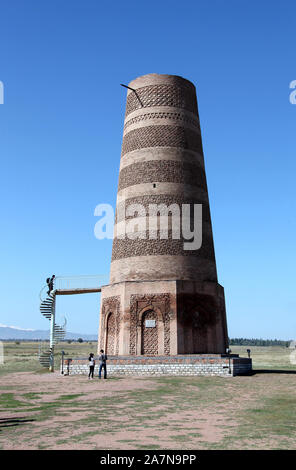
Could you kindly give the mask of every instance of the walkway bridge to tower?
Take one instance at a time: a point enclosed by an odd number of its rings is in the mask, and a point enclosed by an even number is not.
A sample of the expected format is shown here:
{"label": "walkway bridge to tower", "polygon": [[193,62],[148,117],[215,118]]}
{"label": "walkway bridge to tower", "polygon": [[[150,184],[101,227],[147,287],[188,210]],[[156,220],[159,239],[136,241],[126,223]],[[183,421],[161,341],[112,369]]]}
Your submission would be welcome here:
{"label": "walkway bridge to tower", "polygon": [[40,364],[52,371],[54,370],[54,346],[65,338],[66,334],[66,318],[62,326],[55,323],[56,309],[56,295],[69,295],[93,293],[101,293],[101,286],[108,283],[108,277],[105,275],[84,275],[82,276],[56,276],[53,282],[52,289],[49,293],[49,285],[44,285],[40,292],[40,311],[43,316],[50,321],[50,340],[49,349],[40,353],[39,360]]}

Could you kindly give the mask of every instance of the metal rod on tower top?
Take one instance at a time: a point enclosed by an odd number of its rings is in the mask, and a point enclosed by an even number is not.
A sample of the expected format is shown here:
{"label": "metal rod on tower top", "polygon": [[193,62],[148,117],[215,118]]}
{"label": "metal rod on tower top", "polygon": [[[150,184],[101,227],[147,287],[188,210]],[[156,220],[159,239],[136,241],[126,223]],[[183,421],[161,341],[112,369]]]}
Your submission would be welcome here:
{"label": "metal rod on tower top", "polygon": [[144,107],[138,95],[136,90],[126,85],[122,84],[119,84],[122,86],[133,91],[135,94],[137,98],[141,105],[141,107]]}
{"label": "metal rod on tower top", "polygon": [[132,88],[126,85],[122,84],[119,84],[122,86],[135,92],[135,89]]}

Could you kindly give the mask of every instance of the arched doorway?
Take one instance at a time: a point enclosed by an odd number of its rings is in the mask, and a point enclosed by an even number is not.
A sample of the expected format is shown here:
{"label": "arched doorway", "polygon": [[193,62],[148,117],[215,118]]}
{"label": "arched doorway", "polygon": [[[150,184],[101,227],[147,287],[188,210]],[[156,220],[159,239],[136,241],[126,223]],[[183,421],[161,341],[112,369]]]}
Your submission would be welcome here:
{"label": "arched doorway", "polygon": [[107,320],[106,335],[107,336],[106,341],[106,354],[113,355],[115,354],[115,317],[114,313],[111,312],[108,316]]}
{"label": "arched doorway", "polygon": [[148,310],[148,311],[144,313],[142,317],[141,332],[141,354],[146,355],[158,355],[158,321],[156,312],[152,310]]}

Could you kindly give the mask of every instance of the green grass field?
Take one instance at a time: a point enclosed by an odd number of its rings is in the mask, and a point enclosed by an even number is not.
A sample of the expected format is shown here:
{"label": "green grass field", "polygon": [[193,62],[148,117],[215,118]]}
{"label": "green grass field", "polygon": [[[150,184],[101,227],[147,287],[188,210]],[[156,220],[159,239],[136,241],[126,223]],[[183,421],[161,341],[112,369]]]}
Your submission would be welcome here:
{"label": "green grass field", "polygon": [[253,366],[254,369],[273,369],[278,370],[280,369],[295,370],[295,365],[291,364],[290,359],[291,350],[288,348],[277,346],[264,347],[260,346],[231,346],[232,353],[238,354],[242,357],[248,357],[246,351],[248,348],[251,349],[251,354]]}
{"label": "green grass field", "polygon": [[[35,342],[20,342],[20,345],[15,342],[4,342],[4,356],[5,360],[4,365],[0,366],[0,375],[12,372],[32,371],[33,372],[44,372],[44,368],[40,366],[38,361],[39,343]],[[290,364],[290,358],[291,350],[280,346],[265,347],[255,346],[231,346],[232,353],[238,354],[243,357],[247,357],[246,349],[251,348],[251,354],[254,369],[273,369],[277,370],[281,369],[294,370],[296,365]],[[67,342],[59,343],[55,348],[55,362],[58,366],[60,363],[62,349],[66,354],[66,358],[83,356],[84,358],[91,352],[97,353],[97,341],[80,343],[76,342],[69,343]],[[48,343],[42,343],[42,347],[45,351],[48,347]]]}
{"label": "green grass field", "polygon": [[[5,364],[0,366],[0,449],[215,449],[296,449],[296,401],[295,390],[296,366],[289,362],[290,350],[282,347],[250,347],[254,366],[254,375],[238,377],[177,377],[137,378],[133,377],[88,380],[86,376],[62,376],[57,372],[53,374],[38,366],[38,344],[24,342],[17,344],[11,342],[5,344]],[[88,343],[62,343],[56,350],[56,361],[58,365],[62,349],[67,353],[67,357],[87,356],[89,352],[96,352],[96,342]],[[247,347],[232,347],[232,352],[245,356]]]}
{"label": "green grass field", "polygon": [[[39,352],[39,343],[35,342],[28,342],[24,341],[19,343],[13,341],[11,342],[4,342],[4,364],[0,366],[0,376],[12,372],[23,372],[27,371],[34,372],[45,372],[45,369],[40,365],[38,360]],[[97,342],[93,342],[85,342],[81,343],[75,342],[70,343],[66,342],[62,342],[55,346],[55,361],[56,365],[59,365],[61,360],[61,352],[63,349],[67,357],[87,356],[91,352],[96,354],[97,348]],[[50,345],[44,341],[41,345],[43,350],[47,350]]]}

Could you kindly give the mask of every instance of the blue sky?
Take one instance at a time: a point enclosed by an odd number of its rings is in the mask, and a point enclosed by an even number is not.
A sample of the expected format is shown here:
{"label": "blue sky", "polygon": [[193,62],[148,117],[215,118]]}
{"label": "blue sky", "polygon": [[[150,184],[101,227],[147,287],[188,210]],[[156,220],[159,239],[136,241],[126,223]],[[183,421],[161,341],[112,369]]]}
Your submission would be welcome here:
{"label": "blue sky", "polygon": [[[4,104],[0,105],[1,205],[1,308],[0,323],[27,328],[48,328],[48,323],[39,313],[39,291],[47,275],[109,274],[112,240],[96,240],[93,230],[95,224],[94,209],[100,202],[115,205],[126,93],[119,83],[126,83],[140,75],[153,72],[182,75],[196,84],[203,139],[219,281],[225,287],[229,336],[296,338],[295,260],[295,140],[296,106],[289,102],[289,83],[296,78],[295,55],[295,1],[218,0],[101,2],[93,0],[75,1],[2,0],[0,19],[0,79],[4,85]],[[58,312],[68,316],[68,330],[93,334],[98,328],[99,295],[93,294],[58,299]]]}

